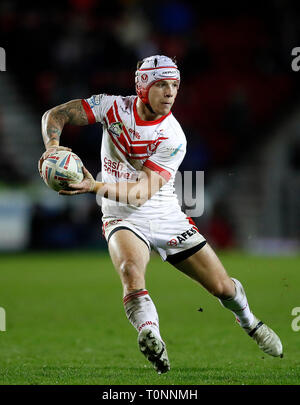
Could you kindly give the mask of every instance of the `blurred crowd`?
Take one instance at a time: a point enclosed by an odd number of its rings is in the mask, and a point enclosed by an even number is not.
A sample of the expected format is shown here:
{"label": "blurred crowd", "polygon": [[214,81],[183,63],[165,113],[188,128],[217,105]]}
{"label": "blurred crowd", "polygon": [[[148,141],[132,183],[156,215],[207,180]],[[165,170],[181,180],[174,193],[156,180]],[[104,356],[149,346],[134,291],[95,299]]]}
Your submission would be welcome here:
{"label": "blurred crowd", "polygon": [[[291,68],[291,49],[300,44],[299,26],[300,9],[298,1],[232,2],[186,2],[179,0],[142,1],[136,0],[103,1],[91,0],[64,0],[57,2],[22,2],[14,0],[2,0],[0,4],[0,26],[1,44],[9,56],[7,63],[8,69],[13,72],[20,88],[40,116],[49,108],[75,98],[83,98],[103,92],[122,95],[135,94],[134,75],[137,61],[152,54],[162,54],[176,56],[182,77],[181,87],[173,111],[185,131],[188,141],[188,153],[180,170],[205,170],[208,180],[211,170],[226,169],[244,160],[268,134],[278,122],[292,107],[299,95],[299,85]],[[96,125],[87,127],[67,127],[64,131],[61,143],[80,155],[94,175],[100,170],[100,128]]]}
{"label": "blurred crowd", "polygon": [[[145,56],[158,53],[176,56],[182,75],[182,85],[173,112],[185,129],[192,152],[184,165],[194,169],[200,169],[228,165],[242,157],[243,151],[254,144],[294,98],[296,87],[296,75],[291,74],[291,49],[298,43],[300,11],[296,1],[268,1],[258,3],[228,2],[224,5],[212,2],[154,1],[149,2],[129,0],[110,1],[84,0],[72,0],[56,2],[21,2],[3,0],[0,6],[0,22],[1,38],[9,56],[9,69],[15,71],[21,88],[29,94],[36,109],[41,113],[53,106],[68,100],[105,92],[112,94],[134,94],[134,73],[137,61]],[[72,144],[91,161],[91,166],[97,165],[98,155],[95,151],[95,142],[99,142],[99,128],[93,127],[88,129],[68,128],[62,142]]]}

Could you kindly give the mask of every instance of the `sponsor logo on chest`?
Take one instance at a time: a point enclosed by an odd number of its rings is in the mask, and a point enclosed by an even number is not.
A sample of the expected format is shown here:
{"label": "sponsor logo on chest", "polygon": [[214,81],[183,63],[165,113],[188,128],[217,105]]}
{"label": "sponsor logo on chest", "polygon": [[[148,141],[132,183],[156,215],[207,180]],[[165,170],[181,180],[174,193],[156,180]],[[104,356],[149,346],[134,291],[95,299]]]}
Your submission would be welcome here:
{"label": "sponsor logo on chest", "polygon": [[130,127],[128,131],[130,131],[128,132],[132,134],[132,136],[138,139],[142,138],[141,137],[138,131],[135,130],[131,128]]}

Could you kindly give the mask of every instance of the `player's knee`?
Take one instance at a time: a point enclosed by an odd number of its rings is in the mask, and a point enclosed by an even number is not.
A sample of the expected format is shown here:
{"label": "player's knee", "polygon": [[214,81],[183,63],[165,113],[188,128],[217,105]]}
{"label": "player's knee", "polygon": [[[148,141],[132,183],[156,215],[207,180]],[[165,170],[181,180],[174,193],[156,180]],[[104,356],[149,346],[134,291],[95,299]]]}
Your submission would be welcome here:
{"label": "player's knee", "polygon": [[134,260],[130,259],[126,259],[121,263],[120,268],[121,276],[124,283],[126,285],[131,289],[138,287],[140,283],[144,280],[143,270],[139,268],[139,267]]}
{"label": "player's knee", "polygon": [[225,299],[232,298],[234,295],[234,288],[232,283],[230,279],[228,280],[219,280],[215,282],[211,289],[211,293],[216,297],[221,299]]}

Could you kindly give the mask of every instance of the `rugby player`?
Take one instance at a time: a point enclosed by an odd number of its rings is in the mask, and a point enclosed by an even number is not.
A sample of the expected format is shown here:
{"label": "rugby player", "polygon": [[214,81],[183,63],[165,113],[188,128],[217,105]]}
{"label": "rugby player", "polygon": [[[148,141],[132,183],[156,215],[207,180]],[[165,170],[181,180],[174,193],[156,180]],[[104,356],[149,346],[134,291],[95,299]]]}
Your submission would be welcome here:
{"label": "rugby player", "polygon": [[269,355],[277,357],[283,355],[282,343],[276,333],[254,315],[249,307],[244,289],[240,281],[229,276],[213,250],[199,231],[193,220],[182,211],[174,191],[174,178],[186,152],[186,137],[179,123],[171,112],[180,84],[180,73],[175,60],[162,55],[155,55],[138,62],[135,78],[137,96],[117,96],[101,94],[85,99],[77,99],[55,107],[46,112],[42,119],[42,133],[46,150],[39,161],[39,172],[44,159],[56,150],[70,150],[60,145],[60,137],[65,124],[82,125],[101,123],[103,127],[101,154],[102,168],[102,182],[96,181],[84,167],[84,180],[79,184],[70,185],[70,189],[58,192],[63,195],[73,195],[85,193],[93,193],[102,198],[103,232],[108,244],[109,253],[113,264],[119,274],[123,288],[123,304],[128,319],[138,332],[138,344],[141,351],[159,373],[167,372],[170,368],[166,345],[160,333],[157,310],[146,288],[145,281],[146,268],[150,258],[151,249],[155,250],[163,260],[168,262],[204,287],[207,291],[217,297],[223,306],[232,311],[242,329],[257,342],[259,348]]}

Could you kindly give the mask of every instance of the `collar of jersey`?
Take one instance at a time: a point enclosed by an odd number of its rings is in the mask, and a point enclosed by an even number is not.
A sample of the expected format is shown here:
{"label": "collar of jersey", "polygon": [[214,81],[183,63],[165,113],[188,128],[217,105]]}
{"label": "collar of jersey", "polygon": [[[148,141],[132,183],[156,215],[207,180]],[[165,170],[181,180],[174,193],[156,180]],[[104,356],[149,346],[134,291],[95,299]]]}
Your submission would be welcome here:
{"label": "collar of jersey", "polygon": [[135,120],[137,125],[140,126],[147,126],[156,125],[163,121],[163,120],[171,114],[171,110],[168,114],[163,116],[156,120],[150,121],[145,121],[140,118],[138,114],[136,106],[138,97],[136,97],[134,101],[133,109],[134,113]]}

